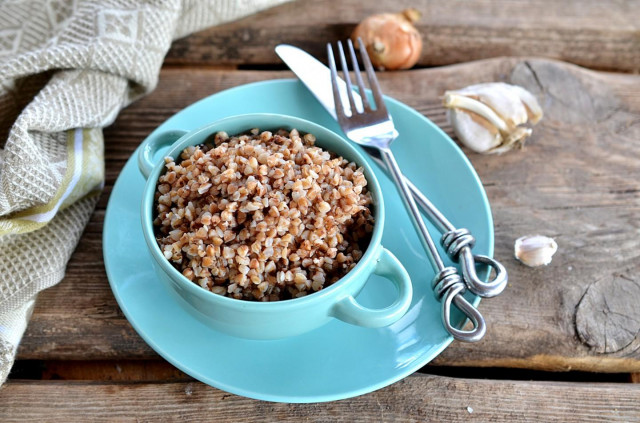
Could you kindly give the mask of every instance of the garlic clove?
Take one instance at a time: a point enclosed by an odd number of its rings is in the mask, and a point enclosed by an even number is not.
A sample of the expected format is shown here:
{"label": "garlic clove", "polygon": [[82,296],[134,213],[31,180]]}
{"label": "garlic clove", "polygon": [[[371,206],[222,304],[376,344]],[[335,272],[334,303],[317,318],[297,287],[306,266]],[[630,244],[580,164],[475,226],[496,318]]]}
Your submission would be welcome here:
{"label": "garlic clove", "polygon": [[512,88],[517,94],[527,110],[528,118],[530,123],[534,124],[538,123],[543,116],[543,111],[537,100],[530,92],[523,88],[515,85],[511,85]]}
{"label": "garlic clove", "polygon": [[497,129],[497,130],[505,132],[509,131],[509,128],[502,118],[494,112],[495,111],[480,101],[471,97],[466,96],[454,91],[446,91],[444,98],[444,105],[449,109],[456,109],[475,113],[485,119]]}
{"label": "garlic clove", "polygon": [[548,237],[541,235],[527,235],[517,239],[514,246],[514,255],[520,262],[530,267],[535,267],[549,264],[552,260],[553,255],[555,254],[558,248],[557,244],[553,238]]}
{"label": "garlic clove", "polygon": [[506,123],[511,127],[517,126],[527,122],[528,118],[527,111],[517,92],[511,89],[509,84],[502,83],[487,83],[469,86],[459,93],[475,99],[488,106],[496,113],[503,118]]}
{"label": "garlic clove", "polygon": [[459,140],[470,140],[464,144],[472,150],[479,153],[490,151],[502,144],[502,137],[499,131],[488,121],[479,115],[473,112],[466,112],[454,109],[447,109],[447,116],[454,129]]}
{"label": "garlic clove", "polygon": [[489,107],[475,99],[450,92],[446,92],[444,101],[447,111],[448,118],[459,140],[466,146],[475,152],[489,154],[500,154],[514,148],[515,144],[524,142],[524,138],[531,133],[518,127],[512,132],[505,122]]}
{"label": "garlic clove", "polygon": [[461,143],[476,152],[491,154],[496,153],[500,154],[514,148],[522,146],[526,138],[532,134],[532,129],[520,125],[528,122],[535,123],[539,121],[542,116],[542,111],[537,101],[533,95],[521,87],[499,82],[472,85],[461,89],[445,92],[444,105],[448,110],[447,116]]}

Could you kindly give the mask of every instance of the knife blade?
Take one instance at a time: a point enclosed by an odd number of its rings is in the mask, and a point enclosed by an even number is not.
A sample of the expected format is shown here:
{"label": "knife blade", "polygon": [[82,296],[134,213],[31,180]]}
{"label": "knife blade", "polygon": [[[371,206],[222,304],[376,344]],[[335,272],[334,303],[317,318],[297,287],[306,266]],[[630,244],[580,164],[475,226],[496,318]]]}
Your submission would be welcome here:
{"label": "knife blade", "polygon": [[[333,118],[337,120],[336,112],[331,83],[330,69],[310,54],[295,46],[285,44],[281,44],[275,47],[275,52],[294,73]],[[434,225],[443,233],[456,229],[448,220],[408,178],[403,176],[418,206],[429,218]],[[338,89],[342,100],[342,104],[349,105],[346,83],[338,77]],[[382,169],[387,170],[377,150],[370,148],[363,147],[368,154],[377,162]],[[360,113],[363,109],[362,100],[359,94],[353,91],[355,107]],[[349,108],[347,114],[351,113]]]}
{"label": "knife blade", "polygon": [[[337,120],[332,88],[331,81],[330,69],[321,62],[303,50],[297,47],[285,44],[281,44],[275,47],[276,53],[298,77],[300,80],[334,119]],[[345,81],[339,78],[338,81],[338,88],[341,98],[346,106],[346,114],[350,115],[351,112],[347,95],[347,87]],[[358,93],[353,92],[356,108],[359,112],[363,111],[362,99]]]}

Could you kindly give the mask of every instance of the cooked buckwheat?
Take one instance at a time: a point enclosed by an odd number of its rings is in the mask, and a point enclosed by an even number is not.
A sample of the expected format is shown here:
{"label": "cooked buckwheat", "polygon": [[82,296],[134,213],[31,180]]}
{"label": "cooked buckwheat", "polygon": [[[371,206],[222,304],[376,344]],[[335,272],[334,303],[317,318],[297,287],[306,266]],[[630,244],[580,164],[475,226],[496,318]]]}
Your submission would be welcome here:
{"label": "cooked buckwheat", "polygon": [[248,134],[230,137],[224,132],[216,133],[211,142],[186,148],[176,162],[171,158],[165,158],[165,171],[159,179],[156,194],[157,216],[153,222],[157,229],[157,240],[164,255],[184,276],[212,292],[238,299],[272,301],[300,297],[319,290],[337,281],[356,265],[368,244],[374,221],[371,211],[371,198],[362,169],[355,164],[315,146],[315,137],[311,134],[300,135],[297,130],[272,132],[254,129]]}

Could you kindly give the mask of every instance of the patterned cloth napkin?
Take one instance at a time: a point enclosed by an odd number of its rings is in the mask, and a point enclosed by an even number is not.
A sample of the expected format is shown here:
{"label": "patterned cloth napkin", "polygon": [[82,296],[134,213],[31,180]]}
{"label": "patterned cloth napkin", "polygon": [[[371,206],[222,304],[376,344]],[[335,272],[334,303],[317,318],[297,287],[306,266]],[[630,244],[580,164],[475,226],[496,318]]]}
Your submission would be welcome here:
{"label": "patterned cloth napkin", "polygon": [[208,26],[235,19],[286,0],[168,0],[146,1],[124,0],[0,0],[0,384],[4,382],[12,365],[18,345],[28,322],[38,292],[59,282],[64,276],[65,267],[94,208],[104,182],[103,139],[102,128],[112,123],[122,108],[155,88],[162,62],[172,40]]}

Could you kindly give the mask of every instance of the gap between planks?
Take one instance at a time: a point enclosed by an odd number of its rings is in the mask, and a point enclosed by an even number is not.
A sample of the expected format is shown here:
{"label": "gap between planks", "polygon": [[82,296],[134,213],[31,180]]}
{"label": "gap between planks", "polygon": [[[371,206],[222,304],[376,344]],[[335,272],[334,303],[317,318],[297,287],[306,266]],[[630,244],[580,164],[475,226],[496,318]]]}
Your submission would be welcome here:
{"label": "gap between planks", "polygon": [[[62,380],[152,382],[164,382],[193,381],[191,377],[164,360],[156,358],[143,360],[122,359],[108,360],[18,360],[14,365],[9,377],[13,380]],[[491,367],[458,367],[426,365],[415,373],[447,377],[475,379],[552,381],[563,382],[600,383],[604,382],[619,383],[640,382],[640,374],[617,373],[569,372],[553,372],[522,369]]]}

